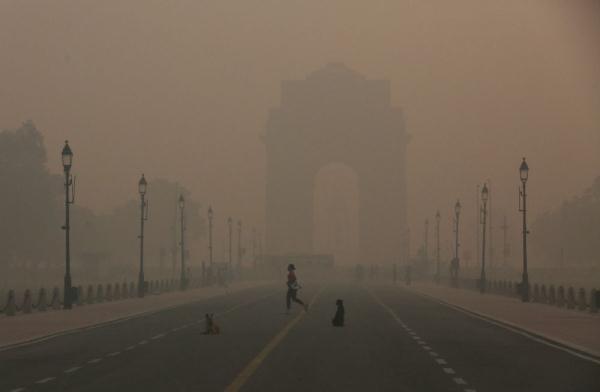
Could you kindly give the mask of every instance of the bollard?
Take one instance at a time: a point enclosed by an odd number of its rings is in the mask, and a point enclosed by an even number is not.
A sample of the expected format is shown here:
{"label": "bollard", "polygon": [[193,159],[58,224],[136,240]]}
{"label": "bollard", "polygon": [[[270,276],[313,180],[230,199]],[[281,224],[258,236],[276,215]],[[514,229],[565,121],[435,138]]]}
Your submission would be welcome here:
{"label": "bollard", "polygon": [[84,293],[82,285],[79,285],[77,288],[78,293],[76,302],[78,306],[81,306],[85,304],[86,302],[85,303]]}
{"label": "bollard", "polygon": [[566,301],[568,310],[569,309],[574,309],[576,304],[575,303],[575,295],[574,290],[572,286],[570,286],[567,291],[567,299]]}
{"label": "bollard", "polygon": [[537,283],[535,283],[533,289],[532,302],[540,302],[540,296],[539,287]]}
{"label": "bollard", "polygon": [[543,284],[541,285],[540,296],[540,302],[543,303],[547,303],[548,301],[546,288],[545,284]]}
{"label": "bollard", "polygon": [[120,300],[121,298],[120,289],[120,285],[117,283],[116,282],[114,286],[114,290],[113,299],[116,300]]}
{"label": "bollard", "polygon": [[577,304],[579,310],[584,311],[587,309],[587,302],[586,293],[584,288],[580,288],[578,292]]}
{"label": "bollard", "polygon": [[556,302],[558,307],[564,307],[565,305],[565,291],[563,286],[559,286],[557,292],[557,300]]}
{"label": "bollard", "polygon": [[105,296],[105,300],[108,301],[112,301],[113,298],[112,293],[112,286],[110,283],[106,285]]}
{"label": "bollard", "polygon": [[53,310],[60,310],[62,305],[60,299],[60,291],[58,287],[54,287],[53,289],[51,302],[50,306],[51,306]]}
{"label": "bollard", "polygon": [[86,298],[87,304],[93,304],[94,302],[93,287],[90,283],[90,285],[88,285]]}
{"label": "bollard", "polygon": [[129,296],[128,290],[127,287],[127,283],[125,282],[123,282],[121,288],[121,295],[123,299],[127,299]]}
{"label": "bollard", "polygon": [[554,285],[550,285],[549,292],[549,304],[551,305],[555,305],[556,303],[556,291]]}
{"label": "bollard", "polygon": [[24,295],[22,307],[22,312],[28,314],[32,312],[32,297],[30,289],[26,289]]}
{"label": "bollard", "polygon": [[4,310],[6,315],[9,316],[15,316],[17,309],[16,310],[15,294],[13,289],[9,290],[7,302]]}
{"label": "bollard", "polygon": [[96,302],[101,303],[104,301],[104,293],[103,286],[100,284],[97,285],[96,296]]}
{"label": "bollard", "polygon": [[597,313],[598,311],[598,307],[600,306],[599,299],[600,301],[600,296],[598,290],[594,289],[591,289],[590,294],[590,312],[593,313]]}
{"label": "bollard", "polygon": [[38,311],[46,311],[47,309],[47,297],[45,288],[40,288],[39,292],[38,293],[38,299],[37,304],[36,306]]}
{"label": "bollard", "polygon": [[129,286],[129,297],[131,298],[135,298],[136,296],[136,288],[134,283],[132,281]]}

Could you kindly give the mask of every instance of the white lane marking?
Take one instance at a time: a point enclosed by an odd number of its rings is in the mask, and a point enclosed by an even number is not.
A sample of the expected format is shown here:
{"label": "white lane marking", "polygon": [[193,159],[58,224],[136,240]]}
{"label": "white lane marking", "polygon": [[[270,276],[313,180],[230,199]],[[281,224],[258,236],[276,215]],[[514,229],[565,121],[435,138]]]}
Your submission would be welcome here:
{"label": "white lane marking", "polygon": [[423,349],[427,351],[433,350],[432,349],[432,348],[428,346],[423,346]]}
{"label": "white lane marking", "polygon": [[445,367],[444,369],[443,367],[443,371],[448,374],[455,374],[455,373],[454,369]]}
{"label": "white lane marking", "polygon": [[429,353],[431,356],[438,357],[438,354],[436,352],[432,351],[429,352]]}
{"label": "white lane marking", "polygon": [[465,389],[464,392],[476,392],[476,390],[474,389]]}
{"label": "white lane marking", "polygon": [[178,328],[175,328],[171,329],[171,332],[176,332],[180,329]]}
{"label": "white lane marking", "polygon": [[444,359],[440,358],[436,358],[435,360],[438,364],[442,365],[446,365],[447,363]]}
{"label": "white lane marking", "polygon": [[141,345],[144,345],[148,343],[146,340],[142,340],[144,341],[141,341],[137,344]]}
{"label": "white lane marking", "polygon": [[129,347],[125,348],[125,351],[129,351],[134,349],[136,347],[134,346],[127,346]]}
{"label": "white lane marking", "polygon": [[154,336],[150,339],[154,340],[159,339],[165,336],[165,334],[159,334]]}
{"label": "white lane marking", "polygon": [[414,332],[409,332],[410,335],[418,335]]}
{"label": "white lane marking", "polygon": [[456,384],[462,385],[466,385],[467,383],[464,379],[460,378],[456,378],[452,379],[454,380]]}
{"label": "white lane marking", "polygon": [[417,336],[413,336],[411,337],[415,340],[419,340],[420,338]]}
{"label": "white lane marking", "polygon": [[87,362],[89,364],[94,364],[99,362],[103,359],[99,358],[94,358],[96,359],[93,359]]}
{"label": "white lane marking", "polygon": [[20,392],[25,391],[25,388],[20,387],[15,389],[14,389],[9,392]]}
{"label": "white lane marking", "polygon": [[117,352],[113,352],[106,355],[108,357],[112,357],[120,355],[122,353],[119,351],[115,351]]}
{"label": "white lane marking", "polygon": [[[598,364],[600,364],[600,360],[585,354],[586,350],[584,347],[578,346],[572,343],[559,340],[555,338],[541,335],[546,339],[539,338],[534,331],[529,332],[524,328],[505,320],[496,318],[487,314],[471,310],[439,299],[427,294],[411,291],[411,293],[422,297],[465,314],[471,317],[481,320],[525,337],[531,340],[570,354],[579,358]],[[579,352],[573,350],[579,350]]]}
{"label": "white lane marking", "polygon": [[35,382],[37,384],[44,384],[55,379],[55,377],[48,377],[43,379],[42,379]]}
{"label": "white lane marking", "polygon": [[82,368],[81,366],[77,366],[70,368],[64,371],[65,375],[66,374],[72,373]]}

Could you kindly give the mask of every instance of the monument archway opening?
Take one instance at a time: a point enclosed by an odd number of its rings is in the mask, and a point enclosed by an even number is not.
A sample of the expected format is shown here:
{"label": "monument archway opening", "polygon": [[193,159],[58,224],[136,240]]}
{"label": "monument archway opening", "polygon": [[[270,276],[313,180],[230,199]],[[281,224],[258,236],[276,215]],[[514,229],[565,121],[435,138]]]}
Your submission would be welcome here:
{"label": "monument archway opening", "polygon": [[356,173],[349,166],[339,163],[331,163],[318,170],[314,180],[313,227],[313,249],[315,253],[333,255],[336,263],[343,265],[355,265],[359,260],[359,206],[358,179]]}
{"label": "monument archway opening", "polygon": [[355,172],[358,191],[358,250],[360,262],[382,264],[396,262],[404,254],[402,237],[406,230],[406,191],[405,170],[406,148],[409,138],[406,134],[401,109],[390,105],[390,83],[386,80],[370,80],[340,63],[332,63],[314,72],[303,80],[283,81],[282,86],[281,105],[271,110],[264,138],[266,149],[266,252],[272,255],[315,252],[314,236],[315,224],[313,218],[315,177],[321,168],[333,162],[343,162]]}

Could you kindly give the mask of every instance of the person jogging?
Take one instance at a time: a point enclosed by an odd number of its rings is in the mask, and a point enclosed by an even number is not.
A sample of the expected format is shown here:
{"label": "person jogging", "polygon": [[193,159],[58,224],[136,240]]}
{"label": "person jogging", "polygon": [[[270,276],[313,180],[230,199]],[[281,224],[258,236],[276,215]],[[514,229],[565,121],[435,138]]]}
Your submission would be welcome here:
{"label": "person jogging", "polygon": [[288,270],[287,283],[288,289],[286,298],[287,312],[289,314],[291,307],[291,302],[293,301],[303,306],[305,311],[308,311],[308,305],[301,300],[297,298],[297,291],[301,288],[297,280],[295,273],[295,268],[294,264],[288,264]]}

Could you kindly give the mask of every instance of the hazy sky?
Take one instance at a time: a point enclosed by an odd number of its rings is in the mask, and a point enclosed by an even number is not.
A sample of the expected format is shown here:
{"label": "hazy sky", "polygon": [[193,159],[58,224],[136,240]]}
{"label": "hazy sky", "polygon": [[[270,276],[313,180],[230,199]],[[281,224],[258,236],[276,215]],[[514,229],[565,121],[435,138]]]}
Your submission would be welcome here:
{"label": "hazy sky", "polygon": [[583,190],[600,172],[600,9],[598,1],[562,0],[455,1],[261,0],[166,1],[152,0],[105,1],[59,0],[48,1],[0,0],[0,129],[15,128],[23,121],[31,118],[45,134],[51,171],[60,171],[59,153],[64,139],[69,139],[75,154],[74,172],[78,175],[78,203],[104,210],[136,195],[136,184],[142,171],[148,178],[167,177],[184,183],[203,203],[212,203],[218,214],[237,216],[261,226],[264,212],[264,147],[260,140],[270,107],[278,106],[281,80],[302,78],[331,61],[340,61],[368,77],[391,79],[393,104],[403,108],[411,139],[408,164],[410,224],[419,232],[424,218],[441,208],[445,221],[457,196],[472,214],[476,182],[491,178],[495,192],[495,205],[516,219],[518,168],[521,156],[527,156],[531,167],[531,209],[536,214]]}

